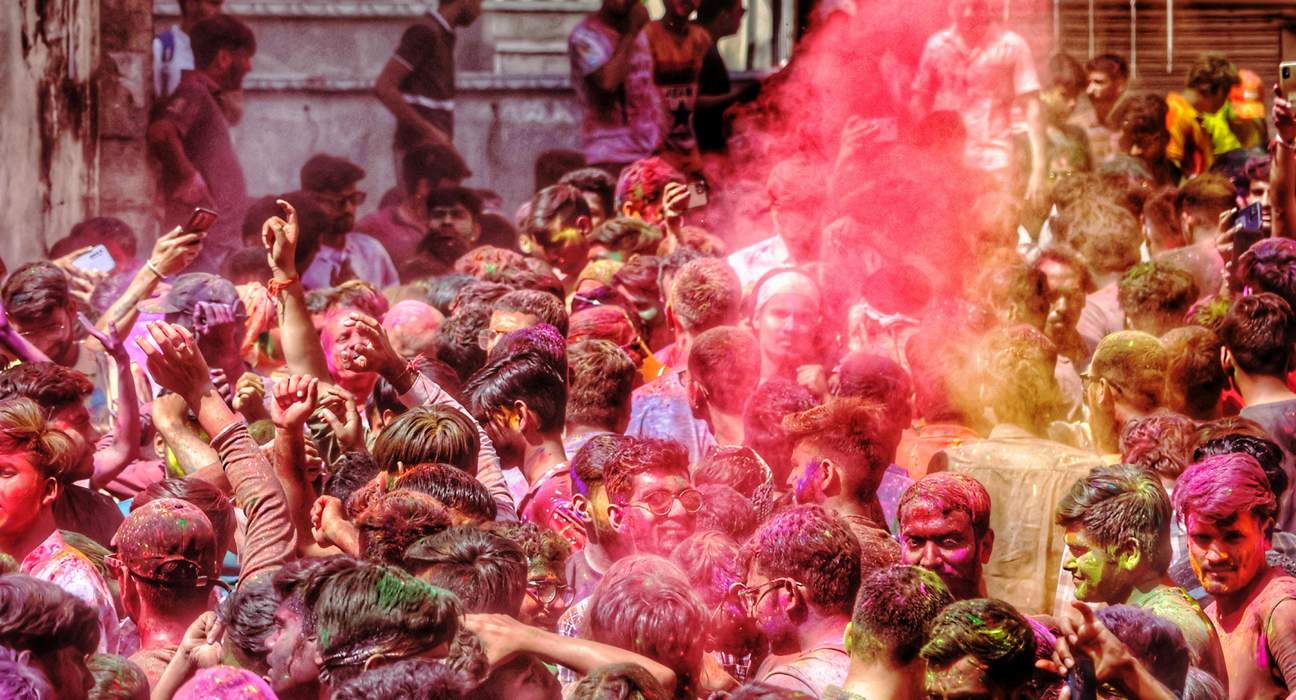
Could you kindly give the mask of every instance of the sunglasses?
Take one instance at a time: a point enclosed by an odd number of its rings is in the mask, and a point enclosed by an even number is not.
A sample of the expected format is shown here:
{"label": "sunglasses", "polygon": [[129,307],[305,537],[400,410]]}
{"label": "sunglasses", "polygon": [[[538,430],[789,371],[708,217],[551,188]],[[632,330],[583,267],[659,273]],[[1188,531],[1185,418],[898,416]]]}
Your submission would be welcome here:
{"label": "sunglasses", "polygon": [[695,513],[700,510],[703,504],[703,496],[699,491],[690,488],[678,493],[673,493],[665,491],[656,491],[648,494],[632,505],[649,511],[655,515],[664,516],[670,513],[675,502],[678,501],[687,513]]}
{"label": "sunglasses", "polygon": [[559,599],[564,606],[569,606],[574,598],[574,591],[569,585],[556,583],[549,580],[529,581],[527,585],[527,592],[536,602],[547,606],[552,604]]}

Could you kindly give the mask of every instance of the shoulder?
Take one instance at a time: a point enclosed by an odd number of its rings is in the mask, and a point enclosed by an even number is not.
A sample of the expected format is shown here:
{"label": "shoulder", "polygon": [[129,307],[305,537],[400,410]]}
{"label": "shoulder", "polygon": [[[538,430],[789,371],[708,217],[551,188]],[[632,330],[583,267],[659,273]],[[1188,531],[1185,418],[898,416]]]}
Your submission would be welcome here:
{"label": "shoulder", "polygon": [[419,22],[412,25],[405,30],[402,35],[401,41],[438,41],[442,32],[427,23]]}

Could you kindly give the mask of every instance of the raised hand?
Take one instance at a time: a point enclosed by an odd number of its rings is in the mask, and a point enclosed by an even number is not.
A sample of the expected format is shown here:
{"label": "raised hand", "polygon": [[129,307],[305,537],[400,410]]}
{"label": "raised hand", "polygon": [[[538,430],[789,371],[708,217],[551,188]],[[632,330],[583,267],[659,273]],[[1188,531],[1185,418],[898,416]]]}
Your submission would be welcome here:
{"label": "raised hand", "polygon": [[183,397],[191,407],[197,404],[201,395],[214,388],[207,363],[198,349],[195,338],[187,329],[176,324],[155,322],[147,325],[148,337],[137,337],[136,342],[145,355],[146,366],[152,379],[163,387]]}
{"label": "raised hand", "polygon": [[262,239],[271,269],[280,277],[291,278],[296,276],[295,254],[299,235],[298,215],[294,207],[287,201],[281,199],[276,201],[283,211],[286,218],[276,216],[266,220],[262,228]]}
{"label": "raised hand", "polygon": [[662,213],[665,218],[675,218],[682,217],[687,209],[690,196],[690,188],[686,183],[670,182],[664,186],[662,198]]}
{"label": "raised hand", "polygon": [[235,383],[233,394],[230,404],[233,409],[243,415],[251,422],[262,419],[267,417],[264,409],[265,389],[264,382],[260,376],[252,372],[244,372]]}
{"label": "raised hand", "polygon": [[274,385],[273,394],[274,400],[271,404],[271,417],[276,427],[287,430],[300,430],[304,425],[318,404],[318,379],[304,375],[295,375]]}
{"label": "raised hand", "polygon": [[186,630],[176,654],[184,654],[192,666],[199,668],[209,668],[220,664],[223,650],[221,640],[223,633],[223,626],[214,611],[207,611],[194,620]]}
{"label": "raised hand", "polygon": [[355,398],[349,393],[333,385],[322,399],[321,403],[324,409],[321,413],[321,417],[329,426],[337,441],[345,452],[364,448],[364,432]]}
{"label": "raised hand", "polygon": [[406,363],[392,347],[385,331],[375,318],[359,312],[351,312],[343,322],[344,326],[353,327],[362,342],[355,345],[341,359],[342,368],[352,371],[366,371],[379,373],[390,381],[404,371]]}
{"label": "raised hand", "polygon": [[180,273],[189,266],[202,250],[203,234],[184,231],[181,227],[177,227],[157,239],[148,260],[150,267],[164,278]]}
{"label": "raised hand", "polygon": [[83,313],[77,313],[78,321],[89,335],[96,339],[106,353],[116,362],[129,362],[129,357],[115,322],[109,322],[108,333],[104,332],[95,327]]}

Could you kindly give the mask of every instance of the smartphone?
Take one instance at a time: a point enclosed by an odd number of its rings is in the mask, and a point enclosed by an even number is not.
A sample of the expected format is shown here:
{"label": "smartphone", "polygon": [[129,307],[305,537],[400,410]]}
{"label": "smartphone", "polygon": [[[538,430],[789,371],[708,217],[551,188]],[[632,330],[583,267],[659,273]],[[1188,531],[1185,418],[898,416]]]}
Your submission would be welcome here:
{"label": "smartphone", "polygon": [[1233,219],[1234,232],[1231,257],[1228,263],[1231,288],[1236,291],[1241,289],[1241,281],[1239,277],[1240,269],[1238,262],[1244,253],[1259,241],[1269,236],[1270,232],[1265,226],[1263,220],[1263,208],[1260,201],[1238,210]]}
{"label": "smartphone", "polygon": [[1296,61],[1281,62],[1279,68],[1279,81],[1281,89],[1285,98],[1289,100],[1296,96]]}
{"label": "smartphone", "polygon": [[200,207],[196,207],[184,228],[185,231],[195,233],[206,233],[214,224],[218,218],[218,213],[212,210]]}
{"label": "smartphone", "polygon": [[707,189],[707,184],[703,181],[699,180],[689,183],[689,195],[688,208],[693,209],[705,206],[708,202]]}
{"label": "smartphone", "polygon": [[72,264],[80,270],[105,273],[111,272],[115,267],[115,262],[108,250],[103,244],[95,246],[85,253],[73,260]]}

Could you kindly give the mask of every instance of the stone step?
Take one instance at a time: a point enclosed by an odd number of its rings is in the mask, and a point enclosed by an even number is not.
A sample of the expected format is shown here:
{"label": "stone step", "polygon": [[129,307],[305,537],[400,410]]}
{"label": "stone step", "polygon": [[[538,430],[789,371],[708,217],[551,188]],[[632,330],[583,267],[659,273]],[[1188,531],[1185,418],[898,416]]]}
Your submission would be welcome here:
{"label": "stone step", "polygon": [[563,74],[570,70],[567,54],[567,43],[565,39],[549,41],[517,40],[496,40],[495,45],[495,72],[503,74],[526,74],[530,75],[545,74]]}

